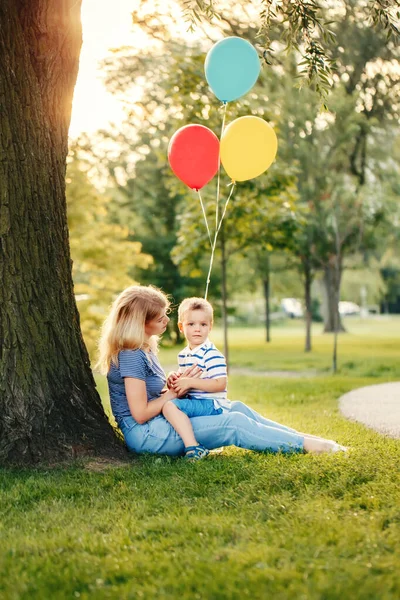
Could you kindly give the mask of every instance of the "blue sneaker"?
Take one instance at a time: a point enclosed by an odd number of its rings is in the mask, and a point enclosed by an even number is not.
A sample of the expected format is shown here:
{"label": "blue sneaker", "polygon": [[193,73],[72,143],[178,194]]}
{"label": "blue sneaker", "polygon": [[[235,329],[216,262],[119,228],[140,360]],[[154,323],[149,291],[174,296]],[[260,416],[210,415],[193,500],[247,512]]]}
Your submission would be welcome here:
{"label": "blue sneaker", "polygon": [[185,459],[195,461],[200,460],[204,458],[208,455],[209,455],[209,450],[204,447],[205,446],[199,445],[198,446],[194,446],[186,447],[185,450]]}

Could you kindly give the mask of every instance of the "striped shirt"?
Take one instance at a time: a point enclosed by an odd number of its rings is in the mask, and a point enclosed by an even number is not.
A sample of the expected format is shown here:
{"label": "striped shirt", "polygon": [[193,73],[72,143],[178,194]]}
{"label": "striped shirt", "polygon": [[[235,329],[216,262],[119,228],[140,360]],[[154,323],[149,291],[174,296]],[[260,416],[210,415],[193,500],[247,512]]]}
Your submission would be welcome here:
{"label": "striped shirt", "polygon": [[131,416],[125,388],[124,378],[126,377],[144,380],[146,387],[147,399],[150,401],[160,396],[166,382],[166,376],[160,364],[157,356],[151,352],[147,353],[140,349],[134,350],[122,350],[118,356],[118,366],[112,364],[107,375],[112,412],[117,421],[122,417]]}
{"label": "striped shirt", "polygon": [[[197,364],[202,370],[201,379],[214,379],[222,377],[227,377],[227,369],[225,357],[208,338],[203,344],[192,349],[187,346],[178,354],[178,372],[182,373],[186,368]],[[213,398],[216,409],[222,407],[226,404],[227,394],[227,388],[222,392],[208,392],[196,389],[191,389],[187,395],[190,398]]]}

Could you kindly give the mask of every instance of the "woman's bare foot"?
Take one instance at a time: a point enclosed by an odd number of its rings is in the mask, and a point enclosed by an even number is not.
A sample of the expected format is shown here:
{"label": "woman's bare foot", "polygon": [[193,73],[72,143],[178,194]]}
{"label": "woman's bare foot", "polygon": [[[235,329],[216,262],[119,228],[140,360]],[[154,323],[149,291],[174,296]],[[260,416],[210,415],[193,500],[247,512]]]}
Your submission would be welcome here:
{"label": "woman's bare foot", "polygon": [[335,445],[333,449],[332,448],[332,452],[348,452],[349,448],[345,446],[341,445],[337,443],[335,443]]}
{"label": "woman's bare foot", "polygon": [[328,441],[332,443],[336,443],[336,441],[334,440],[322,438],[320,437],[322,436],[318,436],[307,433],[299,432],[297,432],[298,434],[304,437],[321,440],[326,441]]}
{"label": "woman's bare foot", "polygon": [[327,453],[346,452],[347,448],[338,444],[334,441],[322,439],[323,438],[310,437],[306,435],[304,438],[304,445],[303,445],[305,452],[310,453],[318,454]]}

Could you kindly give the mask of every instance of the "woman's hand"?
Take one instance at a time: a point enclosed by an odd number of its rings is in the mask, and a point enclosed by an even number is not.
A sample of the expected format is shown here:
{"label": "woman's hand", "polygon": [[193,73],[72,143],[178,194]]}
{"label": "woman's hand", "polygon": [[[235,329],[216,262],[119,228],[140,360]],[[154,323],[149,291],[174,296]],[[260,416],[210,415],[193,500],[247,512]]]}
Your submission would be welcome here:
{"label": "woman's hand", "polygon": [[195,386],[195,380],[200,378],[203,371],[202,368],[196,364],[186,368],[183,372],[178,374],[179,376],[176,378],[174,380],[171,387],[175,394],[179,398],[184,396],[187,391]]}
{"label": "woman's hand", "polygon": [[166,384],[169,389],[173,389],[175,384],[179,378],[183,377],[187,377],[198,378],[201,376],[202,370],[198,365],[192,365],[191,367],[187,367],[182,373],[176,372],[172,372],[168,375]]}
{"label": "woman's hand", "polygon": [[160,397],[164,400],[164,404],[171,400],[175,399],[177,396],[177,395],[174,389],[169,389],[164,392],[162,392],[162,396]]}
{"label": "woman's hand", "polygon": [[168,375],[166,384],[168,388],[169,389],[173,388],[174,383],[176,382],[179,377],[181,377],[181,373],[176,372],[172,372]]}

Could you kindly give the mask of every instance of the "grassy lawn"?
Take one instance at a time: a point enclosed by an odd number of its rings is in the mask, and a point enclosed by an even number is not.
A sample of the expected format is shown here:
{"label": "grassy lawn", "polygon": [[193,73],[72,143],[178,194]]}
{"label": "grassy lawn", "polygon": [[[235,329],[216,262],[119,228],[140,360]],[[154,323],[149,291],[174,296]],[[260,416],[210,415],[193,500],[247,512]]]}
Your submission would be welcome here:
{"label": "grassy lawn", "polygon": [[[285,600],[293,598],[300,600],[400,599],[400,477],[399,462],[400,440],[385,438],[340,416],[337,406],[337,397],[354,388],[400,378],[398,337],[400,319],[348,323],[351,333],[340,336],[339,375],[329,375],[331,337],[315,334],[315,350],[309,357],[302,352],[302,330],[296,323],[273,329],[273,343],[267,348],[261,330],[234,330],[231,335],[231,365],[260,370],[318,371],[317,377],[290,378],[238,376],[232,368],[229,397],[242,399],[265,415],[303,430],[335,438],[354,449],[348,456],[269,455],[228,448],[198,464],[186,464],[183,460],[152,456],[133,458],[129,465],[99,470],[89,463],[54,469],[0,471],[0,599],[167,599],[238,600],[243,598]],[[163,364],[174,365],[176,349],[162,350]],[[98,378],[99,390],[104,390],[104,379]],[[220,345],[220,332],[216,329],[214,339]]]}
{"label": "grassy lawn", "polygon": [[[262,328],[245,329],[237,328],[229,330],[230,363],[232,367],[243,367],[261,371],[285,370],[296,371],[314,371],[327,374],[331,372],[333,339],[332,334],[322,334],[322,324],[313,324],[312,335],[313,349],[312,353],[304,353],[304,327],[303,322],[290,320],[272,328],[272,341],[269,345],[265,341],[265,332]],[[341,374],[355,376],[400,378],[400,316],[376,316],[368,319],[350,318],[344,321],[347,332],[339,335],[338,350],[338,366]],[[169,366],[176,364],[176,348],[162,349],[162,363]],[[222,350],[222,331],[217,326],[212,333],[213,342]]]}

